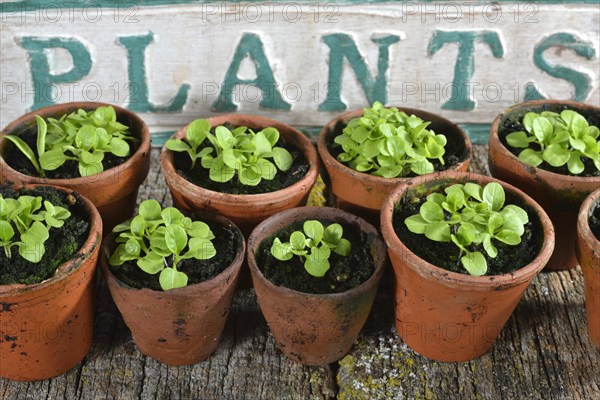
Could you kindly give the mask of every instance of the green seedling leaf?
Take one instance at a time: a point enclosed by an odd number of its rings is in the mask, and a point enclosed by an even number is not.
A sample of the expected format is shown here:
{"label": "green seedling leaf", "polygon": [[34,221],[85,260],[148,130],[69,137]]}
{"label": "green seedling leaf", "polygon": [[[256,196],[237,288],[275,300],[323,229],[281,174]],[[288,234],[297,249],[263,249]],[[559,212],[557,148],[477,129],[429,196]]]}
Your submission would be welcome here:
{"label": "green seedling leaf", "polygon": [[307,272],[311,275],[317,277],[323,277],[330,267],[330,264],[328,260],[330,255],[330,250],[327,246],[317,248],[317,247],[312,249],[311,253],[307,255],[304,266]]}
{"label": "green seedling leaf", "polygon": [[431,222],[425,229],[424,233],[426,237],[432,240],[440,242],[448,242],[451,240],[450,235],[450,226],[445,222]]}
{"label": "green seedling leaf", "polygon": [[150,199],[142,202],[139,207],[139,214],[144,220],[149,221],[157,220],[161,219],[161,207],[157,200]]}
{"label": "green seedling leaf", "polygon": [[171,224],[166,227],[165,234],[165,241],[168,249],[175,255],[179,255],[183,250],[186,246],[188,242],[188,237],[184,229],[180,225]]}
{"label": "green seedling leaf", "polygon": [[322,224],[318,221],[314,220],[309,220],[304,222],[303,229],[307,237],[313,239],[313,241],[317,243],[320,242],[323,237],[324,233],[324,229]]}
{"label": "green seedling leaf", "polygon": [[461,258],[461,262],[470,275],[475,276],[483,276],[487,271],[487,263],[482,253],[478,252],[469,252]]}
{"label": "green seedling leaf", "polygon": [[293,256],[292,250],[293,246],[290,242],[282,243],[279,238],[275,238],[274,242],[273,242],[271,250],[271,254],[277,259],[281,261],[285,261],[290,260]]}
{"label": "green seedling leaf", "polygon": [[176,270],[172,268],[167,267],[162,270],[159,278],[159,282],[162,289],[166,291],[187,286],[188,278],[186,274],[182,272]]}
{"label": "green seedling leaf", "polygon": [[488,204],[493,211],[497,211],[501,209],[504,204],[505,200],[505,195],[504,190],[501,185],[495,182],[490,182],[484,187],[482,196],[484,201]]}

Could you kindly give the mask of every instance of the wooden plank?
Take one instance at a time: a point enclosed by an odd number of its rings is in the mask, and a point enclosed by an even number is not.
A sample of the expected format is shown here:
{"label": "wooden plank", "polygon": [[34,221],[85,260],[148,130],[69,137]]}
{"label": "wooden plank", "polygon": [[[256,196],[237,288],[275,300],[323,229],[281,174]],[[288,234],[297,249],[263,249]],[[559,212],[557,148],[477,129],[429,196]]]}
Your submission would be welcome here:
{"label": "wooden plank", "polygon": [[22,2],[3,2],[0,10],[2,67],[0,71],[2,102],[1,127],[29,110],[55,101],[98,100],[124,105],[142,115],[159,141],[193,119],[231,111],[261,114],[301,127],[320,127],[341,111],[362,108],[376,100],[437,112],[466,127],[477,142],[485,143],[488,125],[501,110],[526,98],[545,97],[576,100],[600,105],[598,58],[600,51],[600,18],[597,1],[481,2],[424,1],[418,2],[348,1],[325,3],[307,1],[291,2],[216,2],[179,0],[173,5],[161,0],[119,2],[103,0],[77,7],[71,1],[56,1],[48,5],[30,0]]}
{"label": "wooden plank", "polygon": [[[582,277],[580,269],[567,272],[543,273],[536,278],[499,337],[491,352],[472,362],[446,364],[429,361],[413,352],[398,339],[393,326],[394,319],[392,287],[388,284],[381,287],[371,315],[350,354],[340,361],[326,368],[306,368],[287,360],[278,351],[261,314],[252,289],[238,292],[221,344],[214,355],[207,361],[190,367],[169,367],[144,356],[136,349],[130,334],[104,285],[100,286],[94,345],[90,353],[80,366],[62,376],[42,382],[22,383],[0,379],[0,399],[76,398],[93,399],[115,398],[206,399],[378,399],[497,399],[595,399],[600,391],[600,353],[587,338]],[[163,205],[171,205],[171,199],[159,169],[158,150],[152,150],[152,169],[140,192],[139,200],[156,197]],[[473,171],[487,172],[487,148],[476,144]]]}

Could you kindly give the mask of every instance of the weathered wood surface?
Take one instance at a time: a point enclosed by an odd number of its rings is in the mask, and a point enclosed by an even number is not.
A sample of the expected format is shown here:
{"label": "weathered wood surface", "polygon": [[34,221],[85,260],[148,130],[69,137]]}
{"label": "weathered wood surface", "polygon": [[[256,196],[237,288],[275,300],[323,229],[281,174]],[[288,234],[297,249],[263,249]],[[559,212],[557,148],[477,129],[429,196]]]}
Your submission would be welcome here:
{"label": "weathered wood surface", "polygon": [[[393,299],[390,285],[381,288],[371,315],[357,343],[349,355],[336,364],[323,368],[303,367],[288,360],[279,353],[261,314],[253,290],[239,291],[219,348],[208,361],[189,367],[168,367],[144,356],[136,349],[129,332],[104,286],[100,287],[95,339],[91,352],[81,365],[60,377],[43,382],[23,383],[0,380],[0,398],[5,399],[104,399],[108,398],[129,399],[336,399],[469,399],[473,398],[494,399],[596,399],[600,393],[600,352],[589,341],[586,331],[582,275],[578,269],[570,272],[544,273],[538,276],[502,332],[492,351],[473,362],[444,364],[429,361],[413,352],[399,340],[393,327]],[[153,150],[153,168],[140,193],[140,199],[155,198],[167,205],[171,200],[159,170],[158,150]],[[487,172],[487,148],[477,145],[474,170]]]}

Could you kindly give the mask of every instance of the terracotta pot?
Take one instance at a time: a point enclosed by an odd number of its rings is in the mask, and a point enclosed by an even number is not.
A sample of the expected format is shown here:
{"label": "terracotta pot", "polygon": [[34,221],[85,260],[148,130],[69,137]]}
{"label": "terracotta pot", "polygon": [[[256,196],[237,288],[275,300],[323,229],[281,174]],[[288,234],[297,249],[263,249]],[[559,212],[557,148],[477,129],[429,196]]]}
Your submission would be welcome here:
{"label": "terracotta pot", "polygon": [[191,365],[207,359],[217,347],[228,316],[245,252],[245,244],[242,234],[232,222],[221,216],[208,214],[201,219],[205,221],[211,220],[232,228],[237,232],[238,243],[231,244],[237,247],[236,256],[230,265],[215,277],[199,283],[167,291],[161,291],[145,288],[139,289],[133,288],[116,278],[109,269],[108,262],[114,242],[114,233],[105,238],[102,248],[100,264],[113,299],[131,332],[137,347],[142,353],[159,361],[171,365]]}
{"label": "terracotta pot", "polygon": [[145,122],[134,113],[123,108],[112,105],[116,112],[118,121],[129,126],[131,131],[140,141],[138,149],[125,163],[92,176],[67,179],[51,179],[25,175],[15,170],[7,164],[3,156],[8,142],[3,136],[10,134],[16,134],[28,130],[36,132],[35,116],[39,115],[45,118],[56,117],[73,112],[79,109],[92,110],[109,104],[93,102],[75,102],[49,106],[26,114],[11,123],[3,129],[0,135],[0,183],[9,181],[21,184],[50,184],[74,190],[86,197],[98,208],[104,223],[104,233],[108,232],[117,224],[132,216],[135,208],[138,190],[139,186],[148,174],[150,163],[150,134]]}
{"label": "terracotta pot", "polygon": [[[411,178],[385,178],[359,172],[338,161],[329,151],[328,144],[332,143],[336,129],[345,127],[348,121],[363,115],[363,110],[358,110],[340,115],[323,127],[318,138],[318,151],[328,173],[331,184],[331,189],[336,198],[337,206],[367,218],[377,226],[379,222],[379,212],[386,198],[390,191]],[[455,124],[441,116],[417,109],[397,107],[401,111],[405,112],[410,115],[414,114],[424,120],[433,122],[428,128],[433,130],[438,134],[443,134],[447,136],[449,142],[459,142],[464,149],[460,162],[449,168],[449,170],[464,171],[468,169],[472,155],[472,145],[464,131]]]}
{"label": "terracotta pot", "polygon": [[[222,193],[206,189],[195,185],[177,173],[173,160],[173,152],[164,147],[161,154],[161,161],[162,169],[173,198],[176,207],[187,210],[209,210],[229,218],[247,235],[259,222],[276,213],[287,209],[305,204],[310,191],[316,180],[318,174],[319,164],[317,152],[308,138],[296,129],[277,121],[259,116],[229,114],[208,119],[213,127],[228,123],[234,126],[246,126],[253,129],[261,129],[268,126],[278,128],[281,139],[299,149],[311,167],[305,177],[292,185],[277,191],[261,194],[239,195]],[[173,137],[183,139],[187,126],[178,131]]]}
{"label": "terracotta pot", "polygon": [[[551,222],[540,206],[524,193],[508,184],[489,177],[470,173],[447,172],[412,179],[395,189],[386,200],[381,216],[382,232],[395,273],[396,328],[403,341],[415,351],[433,360],[449,362],[472,360],[488,351],[532,280],[548,261],[554,247],[554,233]],[[508,191],[530,206],[540,221],[544,235],[541,251],[531,263],[511,273],[501,275],[476,277],[448,271],[431,264],[416,255],[399,239],[394,230],[392,220],[395,207],[404,196],[425,195],[443,186],[469,181],[483,185],[489,182],[498,182]]]}
{"label": "terracotta pot", "polygon": [[600,203],[600,188],[589,196],[583,203],[578,217],[577,228],[577,244],[576,253],[584,275],[586,303],[586,312],[588,324],[588,330],[590,338],[595,345],[600,349],[600,241],[591,230],[589,224],[589,217],[593,211]]}
{"label": "terracotta pot", "polygon": [[491,128],[489,142],[489,162],[492,175],[517,187],[524,191],[536,200],[548,214],[554,225],[556,233],[556,249],[546,268],[550,270],[561,270],[573,268],[578,264],[575,255],[576,222],[579,209],[585,197],[600,186],[600,177],[581,177],[559,174],[526,164],[521,161],[506,148],[504,136],[509,132],[500,132],[503,123],[508,119],[521,119],[528,111],[539,112],[546,110],[551,111],[561,111],[567,108],[576,110],[586,116],[600,115],[600,108],[591,105],[569,101],[545,100],[520,103],[508,109],[496,117]]}
{"label": "terracotta pot", "polygon": [[[386,261],[385,248],[375,228],[362,219],[342,210],[326,207],[302,207],[285,211],[271,217],[255,228],[248,241],[248,261],[256,294],[263,314],[270,327],[278,348],[288,357],[296,362],[307,365],[325,365],[341,359],[351,348],[367,318],[374,300],[380,280],[383,274]],[[258,267],[255,255],[262,241],[296,221],[306,219],[330,220],[343,224],[350,224],[359,230],[367,233],[371,239],[369,244],[375,267],[373,275],[359,286],[345,292],[333,294],[310,294],[275,285],[266,279]]]}
{"label": "terracotta pot", "polygon": [[[92,343],[95,305],[95,269],[100,247],[102,230],[102,221],[98,212],[91,202],[80,195],[81,204],[90,217],[90,232],[81,249],[68,261],[60,265],[52,277],[37,284],[22,284],[0,285],[0,317],[1,327],[0,350],[0,377],[22,381],[42,380],[57,376],[76,366],[87,354]],[[56,187],[56,189],[70,193],[75,193],[70,190]],[[26,185],[26,189],[41,185]]]}

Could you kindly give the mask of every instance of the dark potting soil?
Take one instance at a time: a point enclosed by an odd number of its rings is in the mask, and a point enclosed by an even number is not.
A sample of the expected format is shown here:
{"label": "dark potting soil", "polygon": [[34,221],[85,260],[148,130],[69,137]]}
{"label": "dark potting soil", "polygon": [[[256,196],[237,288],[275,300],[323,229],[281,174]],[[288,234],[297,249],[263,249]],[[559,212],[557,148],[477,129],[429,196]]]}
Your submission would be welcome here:
{"label": "dark potting soil", "polygon": [[[288,242],[292,231],[302,231],[304,220],[294,223],[263,241],[260,245],[256,257],[256,261],[264,276],[275,285],[289,288],[300,292],[320,294],[339,293],[347,291],[358,286],[364,282],[373,274],[375,266],[370,250],[371,237],[367,234],[362,232],[354,226],[343,224],[343,237],[351,242],[351,252],[346,256],[341,256],[331,251],[330,268],[323,277],[319,278],[311,275],[305,270],[303,260],[297,256],[288,261],[280,261],[273,257],[270,252],[273,241],[278,236],[282,242]],[[321,221],[325,227],[334,222],[328,221]]]}
{"label": "dark potting soil", "polygon": [[[517,157],[525,149],[519,148],[514,148],[507,143],[506,136],[511,133],[517,131],[526,131],[523,122],[523,118],[527,112],[541,113],[543,111],[550,111],[559,113],[566,109],[572,109],[580,114],[585,118],[589,125],[600,127],[600,116],[591,110],[587,110],[569,107],[567,105],[548,104],[525,110],[516,110],[506,115],[500,122],[498,130],[498,135],[501,142],[509,151]],[[570,173],[566,164],[560,167],[554,167],[544,161],[537,167],[558,174],[582,177],[593,177],[600,176],[600,171],[595,166],[592,160],[586,157],[581,158],[584,165],[583,173],[575,175]],[[539,146],[533,142],[530,147],[535,150],[539,150]]]}
{"label": "dark potting soil", "polygon": [[[233,194],[258,194],[272,192],[288,187],[305,177],[311,167],[300,150],[286,143],[280,138],[276,145],[284,148],[289,151],[293,158],[292,166],[286,171],[277,170],[275,177],[271,180],[262,179],[258,185],[254,186],[245,185],[240,182],[236,174],[230,181],[224,183],[212,181],[209,176],[209,170],[204,168],[200,164],[200,160],[197,160],[193,170],[191,167],[191,160],[187,153],[181,152],[173,152],[174,158],[174,164],[178,173],[186,179],[197,186],[210,190],[222,193]],[[229,129],[234,129],[235,127],[227,124],[223,124]]]}
{"label": "dark potting soil", "polygon": [[[177,270],[185,273],[188,277],[188,285],[196,284],[214,277],[223,271],[231,264],[235,257],[238,250],[242,244],[242,237],[237,231],[230,227],[222,225],[212,221],[205,221],[210,227],[216,238],[212,240],[217,254],[210,259],[204,260],[188,259],[180,261],[177,266]],[[121,281],[132,287],[137,289],[148,288],[153,290],[162,291],[159,281],[159,274],[151,275],[146,273],[138,267],[135,261],[129,261],[120,266],[109,266],[112,273]]]}
{"label": "dark potting soil", "polygon": [[[6,141],[5,150],[3,156],[7,164],[20,173],[31,176],[39,177],[39,175],[29,159],[10,141]],[[68,160],[60,167],[52,171],[45,171],[46,177],[52,179],[69,179],[82,177],[79,173],[77,161]],[[106,153],[102,162],[104,171],[124,163],[133,155],[139,146],[139,143],[128,141],[130,148],[130,155],[125,157],[118,157],[110,153]],[[37,137],[37,126],[34,122],[34,124],[19,132],[10,133],[16,135],[28,144],[36,156],[39,160],[36,143]]]}
{"label": "dark potting soil", "polygon": [[[444,134],[447,139],[447,143],[445,146],[445,154],[443,155],[444,163],[443,165],[438,159],[429,160],[433,165],[435,171],[444,171],[466,159],[467,153],[461,138],[443,131],[442,129],[430,125],[428,129],[432,129],[437,134]],[[342,153],[343,151],[342,147],[334,142],[335,137],[342,134],[343,130],[346,126],[346,123],[339,121],[328,134],[326,141],[328,149],[331,155],[337,160],[338,155]],[[408,175],[401,177],[416,177],[418,175],[411,171]],[[342,164],[347,165],[347,163],[343,163]],[[369,174],[369,172],[364,173]]]}
{"label": "dark potting soil", "polygon": [[16,198],[20,195],[40,196],[54,205],[66,208],[73,214],[67,219],[62,228],[51,228],[49,232],[49,238],[45,243],[45,253],[39,263],[33,263],[22,258],[19,254],[16,246],[12,247],[10,258],[6,257],[4,250],[0,248],[0,284],[12,284],[16,283],[29,284],[39,283],[51,277],[59,266],[70,259],[83,245],[89,234],[89,216],[84,208],[78,195],[70,195],[48,187],[42,187],[29,190],[24,190],[15,191],[9,184],[0,186],[0,193],[5,198]]}
{"label": "dark potting soil", "polygon": [[600,241],[600,201],[598,202],[597,202],[590,215],[589,218],[588,222],[591,229],[591,230],[599,241]]}
{"label": "dark potting soil", "polygon": [[[423,259],[432,264],[450,271],[468,275],[466,269],[462,266],[459,255],[460,251],[456,245],[451,242],[436,242],[429,239],[424,235],[412,233],[405,225],[404,220],[411,215],[418,214],[421,206],[426,200],[426,195],[421,198],[408,198],[404,197],[394,211],[393,226],[396,233],[400,239],[410,250]],[[529,264],[540,252],[543,241],[543,230],[541,224],[533,210],[510,194],[506,193],[506,204],[514,204],[526,210],[530,221],[524,226],[525,230],[520,244],[513,246],[505,244],[493,238],[492,243],[498,249],[497,258],[490,258],[481,245],[473,245],[466,247],[471,251],[480,251],[485,257],[488,267],[487,276],[504,274],[512,272]],[[449,212],[443,211],[447,221],[450,216]]]}

